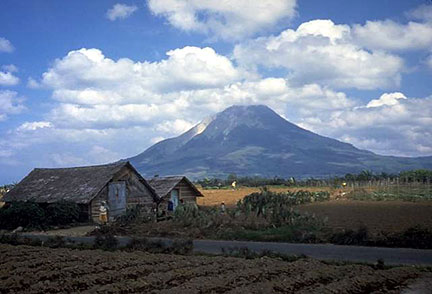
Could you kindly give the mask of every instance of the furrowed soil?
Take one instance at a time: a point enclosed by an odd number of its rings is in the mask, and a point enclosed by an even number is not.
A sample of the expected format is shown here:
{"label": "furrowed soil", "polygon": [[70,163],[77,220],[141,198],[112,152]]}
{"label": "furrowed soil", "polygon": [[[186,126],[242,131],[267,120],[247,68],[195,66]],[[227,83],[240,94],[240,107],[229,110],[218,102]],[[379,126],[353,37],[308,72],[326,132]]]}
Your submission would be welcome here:
{"label": "furrowed soil", "polygon": [[71,293],[75,292],[88,293],[344,293],[402,293],[408,284],[414,284],[420,279],[424,279],[427,274],[414,267],[397,267],[389,269],[378,269],[365,265],[333,265],[310,259],[302,259],[291,262],[268,258],[252,259],[251,260],[229,257],[186,256],[155,254],[140,252],[107,252],[96,250],[51,249],[42,247],[14,246],[0,244],[0,293]]}

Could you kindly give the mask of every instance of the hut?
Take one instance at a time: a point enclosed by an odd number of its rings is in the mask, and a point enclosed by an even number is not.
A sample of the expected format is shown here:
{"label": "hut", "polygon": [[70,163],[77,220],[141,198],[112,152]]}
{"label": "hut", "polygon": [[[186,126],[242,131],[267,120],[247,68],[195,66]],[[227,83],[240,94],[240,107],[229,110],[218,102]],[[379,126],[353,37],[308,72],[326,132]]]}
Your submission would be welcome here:
{"label": "hut", "polygon": [[164,210],[173,211],[177,206],[180,202],[187,203],[192,203],[196,204],[197,197],[203,197],[203,195],[187,177],[183,176],[171,176],[167,177],[154,177],[148,180],[148,182],[155,191],[158,197],[159,210]]}
{"label": "hut", "polygon": [[3,201],[7,203],[18,201],[30,201],[38,203],[42,205],[63,201],[73,202],[78,204],[83,212],[87,214],[89,221],[93,220],[98,223],[99,209],[102,201],[106,201],[109,207],[109,214],[110,218],[116,217],[125,212],[127,208],[139,204],[145,207],[151,208],[158,199],[156,194],[149,184],[136,170],[129,162],[119,162],[117,163],[93,166],[66,168],[36,168],[3,197]]}

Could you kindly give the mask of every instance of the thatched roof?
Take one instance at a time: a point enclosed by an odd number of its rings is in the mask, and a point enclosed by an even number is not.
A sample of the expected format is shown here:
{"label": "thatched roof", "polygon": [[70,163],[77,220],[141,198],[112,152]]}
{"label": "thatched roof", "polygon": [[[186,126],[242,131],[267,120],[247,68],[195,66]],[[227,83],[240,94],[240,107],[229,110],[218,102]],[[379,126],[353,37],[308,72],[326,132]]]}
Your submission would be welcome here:
{"label": "thatched roof", "polygon": [[184,176],[169,176],[167,177],[155,177],[147,180],[151,187],[155,190],[157,194],[161,199],[169,195],[172,190],[183,180],[197,193],[197,197],[203,197],[202,193]]}
{"label": "thatched roof", "polygon": [[155,194],[153,190],[144,179],[140,176],[129,162],[119,162],[117,163],[94,166],[67,168],[36,168],[10,191],[4,196],[3,201],[7,202],[18,201],[32,201],[40,203],[51,203],[61,201],[71,201],[77,203],[89,203],[122,168],[127,166],[137,173],[143,184],[147,186],[152,193]]}

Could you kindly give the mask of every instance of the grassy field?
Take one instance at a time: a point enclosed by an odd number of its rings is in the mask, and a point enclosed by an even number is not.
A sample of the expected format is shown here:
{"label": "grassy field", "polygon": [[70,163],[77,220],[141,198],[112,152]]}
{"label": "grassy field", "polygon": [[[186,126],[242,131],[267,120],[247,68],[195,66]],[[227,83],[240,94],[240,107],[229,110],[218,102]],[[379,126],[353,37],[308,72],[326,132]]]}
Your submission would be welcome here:
{"label": "grassy field", "polygon": [[377,268],[373,266],[350,264],[331,264],[311,259],[301,259],[293,261],[286,261],[266,257],[254,259],[247,259],[230,257],[188,256],[161,254],[153,254],[142,252],[109,252],[98,250],[53,249],[41,247],[15,246],[0,244],[0,293],[7,293],[217,293],[401,293],[406,286],[428,278],[430,274],[414,267]]}

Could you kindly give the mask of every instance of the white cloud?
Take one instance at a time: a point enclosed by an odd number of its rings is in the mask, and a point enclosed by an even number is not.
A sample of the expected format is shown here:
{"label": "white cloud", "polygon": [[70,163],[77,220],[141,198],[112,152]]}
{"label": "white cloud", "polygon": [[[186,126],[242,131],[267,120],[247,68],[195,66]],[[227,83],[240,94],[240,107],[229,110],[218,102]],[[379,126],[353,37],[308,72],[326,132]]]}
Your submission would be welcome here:
{"label": "white cloud", "polygon": [[14,48],[10,41],[2,37],[0,37],[0,54],[1,52],[5,52],[9,53],[14,51]]}
{"label": "white cloud", "polygon": [[432,5],[421,5],[416,8],[412,10],[407,13],[407,16],[411,18],[420,20],[428,22],[432,21]]}
{"label": "white cloud", "polygon": [[333,87],[342,88],[374,89],[381,88],[397,87],[400,82],[400,73],[403,69],[403,60],[397,56],[378,51],[370,52],[354,44],[352,40],[350,27],[346,25],[336,25],[330,20],[314,20],[302,24],[295,30],[287,29],[277,36],[263,37],[237,45],[234,50],[234,57],[241,65],[254,68],[258,65],[269,68],[284,68],[289,71],[289,76],[292,81],[299,84],[316,83]]}
{"label": "white cloud", "polygon": [[[422,98],[406,98],[404,94],[400,93],[385,93],[378,99],[371,100],[366,106],[348,108],[342,111],[336,111],[328,115],[322,115],[318,113],[318,116],[303,119],[301,126],[319,133],[351,143],[357,147],[373,151],[380,154],[388,155],[413,156],[430,155],[432,152],[432,133],[429,126],[432,125],[432,97]],[[372,108],[370,104],[374,105]]]}
{"label": "white cloud", "polygon": [[184,31],[192,31],[204,33],[216,38],[228,40],[236,40],[253,35],[263,30],[268,29],[275,25],[283,19],[290,19],[295,16],[296,0],[262,0],[258,1],[240,0],[226,0],[222,1],[198,0],[148,0],[148,7],[154,14],[166,17],[169,23],[173,26]]}
{"label": "white cloud", "polygon": [[127,18],[133,14],[138,8],[134,5],[129,6],[129,5],[117,3],[112,8],[107,11],[106,16],[109,20],[114,21],[118,19],[123,19]]}
{"label": "white cloud", "polygon": [[64,102],[72,99],[74,101],[79,100],[81,104],[115,103],[141,101],[151,93],[156,93],[211,87],[217,87],[243,78],[241,71],[237,70],[228,58],[217,54],[212,48],[185,47],[181,49],[172,50],[167,52],[168,58],[158,62],[135,62],[126,58],[115,61],[105,57],[99,49],[83,49],[69,52],[65,58],[56,60],[53,67],[43,74],[42,83],[48,87],[55,89],[54,97]]}
{"label": "white cloud", "polygon": [[0,90],[0,121],[5,120],[9,114],[15,114],[19,113],[26,108],[24,106],[22,103],[23,102],[23,98],[18,97],[18,96],[17,92],[6,90]]}
{"label": "white cloud", "polygon": [[20,125],[17,129],[17,131],[21,132],[26,131],[34,131],[38,129],[47,128],[52,128],[53,126],[54,125],[50,122],[44,121],[37,121],[35,122],[26,122]]}
{"label": "white cloud", "polygon": [[0,71],[0,86],[13,86],[18,84],[19,82],[19,78],[15,76],[10,72],[6,72]]}
{"label": "white cloud", "polygon": [[41,88],[41,84],[37,81],[31,77],[29,77],[27,83],[27,87],[33,89],[37,89]]}
{"label": "white cloud", "polygon": [[385,93],[378,99],[371,100],[366,106],[368,108],[375,107],[379,107],[385,105],[395,105],[399,104],[399,99],[407,99],[407,98],[404,94],[399,92],[394,92],[396,93]]}
{"label": "white cloud", "polygon": [[357,42],[363,46],[373,49],[393,50],[398,51],[405,50],[428,49],[432,48],[432,23],[420,23],[411,21],[406,24],[402,24],[389,20],[382,21],[367,21],[365,25],[355,25],[353,28],[353,35]]}

